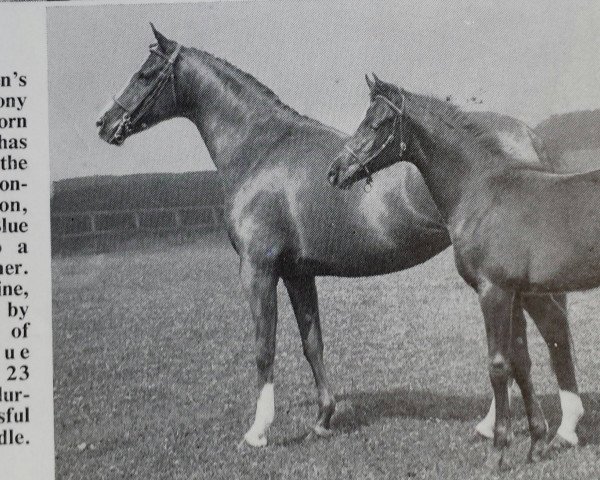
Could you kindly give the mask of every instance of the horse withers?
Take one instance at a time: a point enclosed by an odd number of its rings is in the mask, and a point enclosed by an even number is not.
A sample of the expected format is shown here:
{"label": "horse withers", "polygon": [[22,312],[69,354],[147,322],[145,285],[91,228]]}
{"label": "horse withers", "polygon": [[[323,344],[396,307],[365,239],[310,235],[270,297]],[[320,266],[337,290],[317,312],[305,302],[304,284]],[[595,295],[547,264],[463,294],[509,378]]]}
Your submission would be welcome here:
{"label": "horse withers", "polygon": [[[324,367],[322,335],[315,276],[326,275],[357,277],[383,274],[402,270],[426,261],[450,245],[450,238],[434,203],[418,171],[412,166],[400,164],[393,167],[393,174],[375,183],[369,194],[361,190],[345,192],[330,188],[324,178],[326,166],[347,141],[347,135],[300,114],[281,102],[273,92],[254,78],[227,62],[201,50],[184,47],[155,31],[156,44],[140,69],[100,117],[97,123],[100,137],[111,144],[123,145],[127,138],[173,117],[184,117],[194,123],[204,141],[221,177],[225,194],[225,222],[230,239],[240,258],[240,276],[255,325],[255,354],[258,373],[258,395],[254,422],[243,438],[251,446],[262,446],[267,444],[267,431],[275,416],[274,370],[277,311],[276,285],[283,279],[294,310],[305,355],[312,370],[317,388],[319,409],[314,429],[318,435],[329,435],[331,418],[335,410],[335,399]],[[556,304],[548,301],[523,302],[540,328],[548,330],[545,339],[560,347],[551,351],[553,364],[572,365],[568,341],[549,326],[548,317],[567,328],[563,297]],[[531,161],[538,161],[529,131],[520,121],[502,118],[503,130]],[[563,383],[576,386],[573,370],[565,369],[557,374]],[[484,421],[479,430],[488,435],[493,423]]]}
{"label": "horse withers", "polygon": [[[527,347],[525,325],[519,312],[521,303],[530,295],[545,295],[592,288],[600,285],[600,171],[574,175],[558,175],[546,168],[521,162],[515,154],[504,147],[497,133],[481,122],[474,122],[470,116],[453,105],[431,97],[414,94],[376,79],[371,89],[371,104],[359,128],[330,167],[329,180],[335,185],[346,189],[360,178],[400,161],[412,162],[419,169],[448,228],[454,246],[456,266],[461,276],[478,294],[485,321],[489,352],[489,372],[495,398],[496,412],[494,443],[495,449],[489,459],[491,465],[502,465],[505,446],[509,443],[510,415],[507,384],[513,376],[521,390],[529,423],[531,437],[530,460],[537,460],[544,452],[548,426],[534,391],[530,370],[531,363]],[[567,438],[584,411],[576,391],[561,391],[562,409],[573,423],[571,431],[565,431],[564,418],[557,435]]]}

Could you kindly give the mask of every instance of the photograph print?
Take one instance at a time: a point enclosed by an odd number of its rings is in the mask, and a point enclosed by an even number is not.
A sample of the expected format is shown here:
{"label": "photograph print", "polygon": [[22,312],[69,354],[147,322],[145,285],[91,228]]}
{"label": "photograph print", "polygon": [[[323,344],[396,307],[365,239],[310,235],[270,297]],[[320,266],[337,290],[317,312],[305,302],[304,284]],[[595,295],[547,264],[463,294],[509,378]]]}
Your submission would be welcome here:
{"label": "photograph print", "polygon": [[49,114],[50,134],[56,478],[143,479],[266,478],[297,479],[397,478],[494,479],[500,471],[513,478],[598,478],[600,467],[599,303],[594,289],[600,286],[600,58],[596,52],[600,12],[590,1],[577,1],[567,9],[559,2],[336,1],[332,2],[279,1],[61,5],[47,9]]}

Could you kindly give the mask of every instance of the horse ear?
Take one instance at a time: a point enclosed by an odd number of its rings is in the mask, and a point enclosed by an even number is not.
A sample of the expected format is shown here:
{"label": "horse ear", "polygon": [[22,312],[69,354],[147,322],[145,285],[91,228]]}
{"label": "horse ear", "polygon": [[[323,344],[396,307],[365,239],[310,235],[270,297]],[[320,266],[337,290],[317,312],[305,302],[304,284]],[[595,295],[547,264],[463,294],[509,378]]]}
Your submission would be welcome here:
{"label": "horse ear", "polygon": [[374,80],[374,84],[381,84],[382,82],[373,71],[372,74]]}
{"label": "horse ear", "polygon": [[165,53],[169,51],[170,47],[173,43],[173,41],[168,39],[163,35],[154,27],[153,23],[150,23],[153,33],[161,50]]}
{"label": "horse ear", "polygon": [[374,81],[369,78],[368,74],[365,74],[365,76],[366,82],[371,92],[372,91],[373,91],[375,83],[374,82]]}

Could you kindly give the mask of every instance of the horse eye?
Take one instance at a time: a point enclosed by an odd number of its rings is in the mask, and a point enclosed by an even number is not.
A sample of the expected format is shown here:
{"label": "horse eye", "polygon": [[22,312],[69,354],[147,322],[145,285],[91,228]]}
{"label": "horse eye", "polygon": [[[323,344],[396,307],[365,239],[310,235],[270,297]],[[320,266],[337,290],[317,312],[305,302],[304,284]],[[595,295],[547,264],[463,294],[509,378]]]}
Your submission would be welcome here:
{"label": "horse eye", "polygon": [[152,73],[152,72],[147,70],[143,70],[138,73],[138,79],[145,81],[151,79]]}

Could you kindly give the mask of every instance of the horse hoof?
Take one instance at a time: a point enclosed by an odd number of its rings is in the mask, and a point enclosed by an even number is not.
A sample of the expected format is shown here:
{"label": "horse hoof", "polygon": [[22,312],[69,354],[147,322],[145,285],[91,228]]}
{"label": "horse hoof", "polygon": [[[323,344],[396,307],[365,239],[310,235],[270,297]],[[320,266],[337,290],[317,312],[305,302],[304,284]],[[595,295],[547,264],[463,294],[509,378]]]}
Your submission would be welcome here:
{"label": "horse hoof", "polygon": [[557,433],[550,443],[547,446],[544,452],[544,458],[549,458],[560,452],[578,446],[578,440],[575,435],[575,442],[569,440],[565,438],[561,435]]}
{"label": "horse hoof", "polygon": [[505,458],[504,451],[492,447],[488,450],[485,465],[486,470],[492,473],[499,473],[504,472],[510,469],[510,466],[507,462]]}
{"label": "horse hoof", "polygon": [[481,433],[476,429],[475,429],[470,439],[470,443],[474,443],[473,444],[486,442],[490,440],[490,438],[486,436]]}
{"label": "horse hoof", "polygon": [[493,425],[491,425],[484,420],[476,425],[475,430],[475,438],[480,440],[485,439],[493,439],[494,437]]}
{"label": "horse hoof", "polygon": [[333,435],[333,431],[319,425],[314,425],[311,429],[305,438],[305,440],[310,441],[321,438],[328,438]]}
{"label": "horse hoof", "polygon": [[323,438],[327,438],[333,436],[333,431],[320,425],[315,425],[313,428],[313,432],[319,437]]}
{"label": "horse hoof", "polygon": [[266,434],[262,433],[263,434],[258,434],[254,432],[250,431],[245,434],[243,438],[238,445],[238,450],[245,445],[256,448],[266,447],[267,443],[267,439]]}
{"label": "horse hoof", "polygon": [[531,463],[537,463],[541,461],[545,457],[546,453],[546,448],[543,441],[539,441],[535,443],[532,443],[528,456],[528,461]]}

